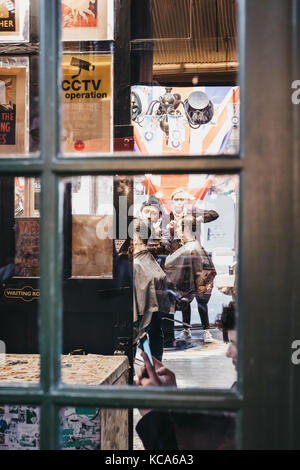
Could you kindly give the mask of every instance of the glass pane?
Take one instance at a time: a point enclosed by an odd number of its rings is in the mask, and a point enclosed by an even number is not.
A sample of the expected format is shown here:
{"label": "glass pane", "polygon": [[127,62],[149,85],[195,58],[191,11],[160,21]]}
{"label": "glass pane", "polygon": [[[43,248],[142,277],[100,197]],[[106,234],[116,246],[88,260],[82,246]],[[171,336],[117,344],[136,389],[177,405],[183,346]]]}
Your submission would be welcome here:
{"label": "glass pane", "polygon": [[21,405],[0,405],[0,450],[39,450],[40,444],[40,408],[33,406]]}
{"label": "glass pane", "polygon": [[0,158],[6,158],[13,155],[23,157],[27,155],[36,156],[39,149],[39,98],[38,75],[39,35],[38,29],[39,21],[39,0],[21,0],[9,1],[3,0],[0,6],[0,35],[1,39],[0,52]]}
{"label": "glass pane", "polygon": [[74,154],[79,156],[84,153],[93,154],[98,152],[107,153],[112,152],[113,134],[113,102],[112,98],[113,68],[113,49],[114,19],[113,2],[106,0],[79,1],[73,0],[61,0],[62,16],[62,38],[63,44],[62,67],[62,124],[61,149],[63,154]]}
{"label": "glass pane", "polygon": [[105,409],[81,407],[68,407],[60,410],[60,422],[61,430],[60,435],[61,439],[60,450],[129,450],[129,415],[128,410],[116,409]]}
{"label": "glass pane", "polygon": [[209,0],[143,1],[135,0],[132,6],[131,50],[132,52],[131,83],[132,118],[134,130],[134,150],[136,154],[151,155],[188,155],[192,154],[205,155],[239,154],[240,91],[237,78],[238,66],[238,1],[226,0],[218,3]]}
{"label": "glass pane", "polygon": [[[176,175],[148,175],[80,176],[62,179],[64,242],[63,272],[64,329],[62,381],[69,383],[94,385],[113,384],[133,384],[144,371],[142,349],[150,348],[153,356],[176,374],[176,385],[180,388],[231,388],[236,381],[237,350],[231,351],[237,345],[234,304],[236,299],[238,244],[239,177],[235,175],[192,174]],[[134,374],[130,372],[129,366],[134,366]]]}
{"label": "glass pane", "polygon": [[0,349],[0,382],[15,382],[35,384],[39,382],[40,373],[39,366],[38,325],[38,313],[40,293],[39,283],[40,265],[40,179],[19,177],[12,177],[0,178],[0,220],[1,228],[0,273],[0,310],[1,314]]}
{"label": "glass pane", "polygon": [[[237,155],[239,151],[240,91],[238,80],[238,0],[225,0],[221,2],[206,0],[163,0],[136,0],[123,4],[114,4],[106,0],[90,1],[62,0],[62,36],[63,44],[62,67],[62,123],[61,150],[64,155],[95,156],[100,154],[124,151],[133,155]],[[124,22],[124,17],[132,20]],[[115,33],[112,26],[115,22]]]}

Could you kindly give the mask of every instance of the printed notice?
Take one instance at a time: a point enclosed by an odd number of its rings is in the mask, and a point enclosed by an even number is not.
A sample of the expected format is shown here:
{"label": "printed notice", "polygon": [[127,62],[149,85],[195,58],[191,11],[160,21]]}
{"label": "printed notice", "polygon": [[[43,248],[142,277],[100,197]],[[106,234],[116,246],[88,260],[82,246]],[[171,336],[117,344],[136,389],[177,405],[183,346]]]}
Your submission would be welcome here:
{"label": "printed notice", "polygon": [[0,0],[0,32],[16,32],[18,28],[17,29],[16,13],[16,9],[15,0],[5,1],[7,0]]}
{"label": "printed notice", "polygon": [[113,2],[106,0],[62,0],[61,5],[63,33],[63,40],[68,41],[101,40],[112,39],[113,21]]}
{"label": "printed notice", "polygon": [[63,56],[62,105],[62,118],[63,122],[62,143],[62,149],[64,153],[73,152],[97,152],[99,151],[110,152],[112,143],[111,135],[112,121],[112,87],[111,83],[112,67],[112,59],[110,55],[76,55],[68,54]]}
{"label": "printed notice", "polygon": [[14,41],[19,42],[25,42],[29,41],[29,0],[0,0],[0,37],[2,41],[10,42]]}
{"label": "printed notice", "polygon": [[29,136],[28,125],[28,116],[29,112],[28,99],[28,85],[29,75],[28,58],[9,57],[11,58],[2,57],[0,61],[0,156],[8,157],[11,154],[24,154],[28,152],[28,140]]}
{"label": "printed notice", "polygon": [[0,145],[15,145],[16,141],[16,76],[0,76]]}

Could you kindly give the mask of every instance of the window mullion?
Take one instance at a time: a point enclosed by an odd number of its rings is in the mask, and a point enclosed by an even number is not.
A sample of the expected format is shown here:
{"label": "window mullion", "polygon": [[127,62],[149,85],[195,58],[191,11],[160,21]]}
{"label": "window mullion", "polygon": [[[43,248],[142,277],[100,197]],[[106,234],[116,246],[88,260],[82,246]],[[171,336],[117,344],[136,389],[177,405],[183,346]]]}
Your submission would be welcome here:
{"label": "window mullion", "polygon": [[40,52],[40,117],[41,139],[41,153],[43,162],[42,183],[41,214],[41,293],[39,319],[39,337],[41,361],[41,384],[45,395],[41,408],[41,449],[52,449],[58,447],[59,424],[57,411],[52,399],[51,390],[57,386],[60,378],[61,328],[61,282],[57,260],[59,256],[58,241],[58,190],[56,176],[52,169],[51,164],[57,154],[59,139],[59,100],[58,77],[60,70],[60,0],[40,0],[40,35],[41,39]]}

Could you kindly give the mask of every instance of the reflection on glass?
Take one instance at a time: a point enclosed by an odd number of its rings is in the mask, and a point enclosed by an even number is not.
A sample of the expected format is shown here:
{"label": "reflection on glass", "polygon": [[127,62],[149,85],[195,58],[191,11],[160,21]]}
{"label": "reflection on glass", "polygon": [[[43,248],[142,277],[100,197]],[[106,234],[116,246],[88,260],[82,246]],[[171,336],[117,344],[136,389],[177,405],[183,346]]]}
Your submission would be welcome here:
{"label": "reflection on glass", "polygon": [[[71,370],[75,375],[75,362],[81,363],[87,374],[81,374],[82,383],[98,385],[108,383],[133,383],[134,378],[128,371],[129,365],[134,366],[135,380],[143,373],[144,359],[142,349],[148,352],[174,372],[177,380],[162,382],[171,386],[205,388],[231,388],[236,380],[237,353],[233,357],[226,343],[237,344],[234,324],[237,282],[239,178],[235,175],[149,175],[78,177],[63,180],[64,194],[64,233],[65,245],[64,268],[64,355],[71,354],[74,366]],[[221,315],[226,309],[233,310],[232,319],[233,326],[228,326]],[[94,369],[99,360],[105,372],[103,376]],[[63,379],[67,380],[68,371],[63,367]]]}
{"label": "reflection on glass", "polygon": [[38,310],[40,294],[39,284],[40,268],[40,180],[36,178],[26,178],[19,176],[0,178],[0,214],[1,236],[0,263],[0,301],[1,321],[0,344],[0,382],[14,382],[35,384],[39,382],[40,372],[40,366],[38,340]]}
{"label": "reflection on glass", "polygon": [[61,441],[60,446],[60,450],[129,450],[128,410],[112,409],[86,408],[79,408],[69,407],[60,410],[60,425],[61,429],[60,436]]}
{"label": "reflection on glass", "polygon": [[40,444],[40,409],[34,406],[18,405],[0,405],[0,450],[39,450]]}

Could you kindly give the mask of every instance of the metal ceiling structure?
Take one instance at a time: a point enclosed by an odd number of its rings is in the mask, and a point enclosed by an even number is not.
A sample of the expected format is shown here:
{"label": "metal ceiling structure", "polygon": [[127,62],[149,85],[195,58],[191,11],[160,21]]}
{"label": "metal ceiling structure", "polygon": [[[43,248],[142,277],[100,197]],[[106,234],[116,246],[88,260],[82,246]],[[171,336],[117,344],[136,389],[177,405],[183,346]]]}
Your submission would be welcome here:
{"label": "metal ceiling structure", "polygon": [[153,8],[154,48],[154,65],[179,64],[219,65],[224,68],[237,67],[237,0],[154,0]]}
{"label": "metal ceiling structure", "polygon": [[131,44],[132,50],[139,51],[143,54],[151,52],[154,76],[172,76],[175,81],[180,80],[189,74],[215,74],[224,76],[235,76],[238,68],[238,0],[153,0],[149,5],[149,18],[140,32],[138,39],[133,40]]}

